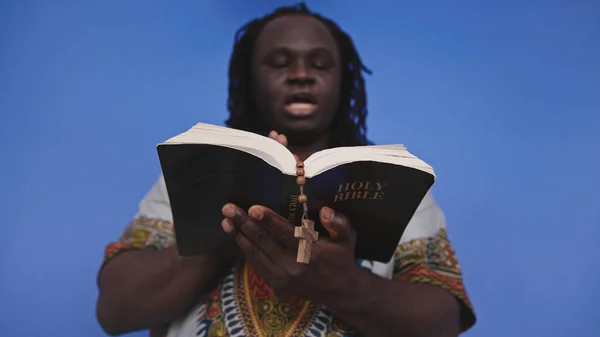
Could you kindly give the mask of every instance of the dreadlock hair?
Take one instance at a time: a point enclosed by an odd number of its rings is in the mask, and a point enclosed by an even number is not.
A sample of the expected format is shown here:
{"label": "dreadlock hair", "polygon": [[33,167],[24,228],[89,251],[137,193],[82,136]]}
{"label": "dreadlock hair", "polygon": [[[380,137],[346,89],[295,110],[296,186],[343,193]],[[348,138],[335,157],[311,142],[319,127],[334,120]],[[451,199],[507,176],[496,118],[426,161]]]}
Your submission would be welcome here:
{"label": "dreadlock hair", "polygon": [[240,28],[235,35],[233,52],[231,56],[228,74],[229,78],[229,92],[227,104],[230,115],[225,122],[228,127],[259,133],[264,135],[270,130],[265,130],[256,111],[256,106],[251,88],[252,73],[251,62],[253,56],[255,42],[263,28],[267,23],[276,18],[288,15],[309,15],[321,21],[328,29],[336,42],[342,62],[342,76],[338,109],[334,116],[331,133],[330,146],[350,146],[372,144],[368,140],[366,134],[366,120],[367,114],[365,82],[361,72],[372,73],[363,64],[351,38],[335,22],[309,10],[303,2],[294,6],[286,7],[280,7],[268,15],[252,20]]}

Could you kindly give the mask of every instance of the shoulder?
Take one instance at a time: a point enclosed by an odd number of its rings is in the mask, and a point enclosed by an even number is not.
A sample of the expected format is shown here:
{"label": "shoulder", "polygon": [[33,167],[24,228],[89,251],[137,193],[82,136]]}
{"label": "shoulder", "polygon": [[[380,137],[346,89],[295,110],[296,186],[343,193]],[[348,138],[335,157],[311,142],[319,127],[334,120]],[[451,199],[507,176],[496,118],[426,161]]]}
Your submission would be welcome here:
{"label": "shoulder", "polygon": [[161,174],[146,193],[139,204],[138,216],[142,216],[148,218],[165,220],[166,221],[172,221],[172,216],[168,194],[165,181],[163,175]]}

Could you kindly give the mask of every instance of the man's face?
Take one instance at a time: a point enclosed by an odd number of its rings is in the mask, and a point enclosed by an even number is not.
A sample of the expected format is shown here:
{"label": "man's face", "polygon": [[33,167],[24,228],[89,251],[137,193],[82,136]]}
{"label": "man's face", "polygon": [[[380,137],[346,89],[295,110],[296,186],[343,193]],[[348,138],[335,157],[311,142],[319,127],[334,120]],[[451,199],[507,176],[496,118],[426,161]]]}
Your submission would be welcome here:
{"label": "man's face", "polygon": [[274,19],[265,25],[256,42],[252,66],[254,92],[260,116],[268,127],[286,135],[291,141],[306,142],[327,132],[331,125],[333,117],[338,105],[340,90],[341,74],[340,55],[335,41],[326,26],[313,17],[304,15],[292,15]]}

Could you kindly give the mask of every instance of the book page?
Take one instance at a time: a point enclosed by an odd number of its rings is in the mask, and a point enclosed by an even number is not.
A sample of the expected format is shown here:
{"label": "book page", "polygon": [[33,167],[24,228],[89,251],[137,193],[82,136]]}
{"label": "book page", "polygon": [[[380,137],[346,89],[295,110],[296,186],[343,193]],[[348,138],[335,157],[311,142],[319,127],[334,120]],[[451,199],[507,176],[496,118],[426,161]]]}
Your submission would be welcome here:
{"label": "book page", "polygon": [[296,163],[292,153],[284,146],[275,140],[264,136],[245,131],[224,127],[202,123],[198,123],[187,131],[169,139],[158,145],[197,144],[203,144],[227,147],[248,153],[262,159],[267,163],[281,171],[282,173],[290,175],[295,175]]}
{"label": "book page", "polygon": [[311,155],[305,162],[305,174],[307,178],[313,177],[323,172],[343,164],[360,161],[373,161],[408,167],[421,170],[435,176],[433,168],[423,161],[410,153],[406,149],[402,144],[397,144],[393,145],[381,145],[365,146],[341,147],[323,150]]}

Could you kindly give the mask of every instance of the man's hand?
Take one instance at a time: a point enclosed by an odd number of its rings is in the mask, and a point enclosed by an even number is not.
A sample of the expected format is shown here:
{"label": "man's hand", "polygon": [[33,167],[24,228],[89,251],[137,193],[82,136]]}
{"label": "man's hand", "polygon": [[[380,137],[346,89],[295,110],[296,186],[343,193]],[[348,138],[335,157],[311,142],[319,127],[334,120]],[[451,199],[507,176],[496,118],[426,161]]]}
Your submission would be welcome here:
{"label": "man's hand", "polygon": [[[284,146],[286,146],[287,148],[288,144],[287,137],[283,134],[279,134],[277,131],[273,130],[269,133],[268,137],[273,139],[277,141]],[[299,157],[295,154],[294,155],[294,159],[295,157],[296,161],[299,161]]]}
{"label": "man's hand", "polygon": [[284,146],[287,147],[288,145],[287,137],[283,134],[279,134],[277,131],[273,130],[269,133],[268,137],[273,139],[277,141]]}
{"label": "man's hand", "polygon": [[[457,337],[460,329],[460,311],[458,303],[451,293],[439,287],[425,284],[394,281],[375,276],[366,270],[361,270],[356,263],[354,255],[356,235],[345,216],[326,207],[320,210],[320,220],[330,235],[313,243],[310,264],[296,263],[298,241],[294,236],[294,226],[285,219],[264,206],[252,206],[247,212],[235,205],[228,204],[223,207],[222,229],[231,234],[249,261],[259,273],[276,291],[323,304],[364,336]],[[287,146],[287,137],[271,131],[270,137]]]}
{"label": "man's hand", "polygon": [[223,229],[232,235],[248,260],[258,272],[276,291],[325,304],[330,300],[335,300],[338,295],[345,294],[353,284],[352,277],[359,269],[354,258],[354,251],[356,236],[346,217],[327,207],[322,208],[320,212],[320,221],[329,233],[329,237],[324,237],[313,243],[310,264],[304,264],[296,262],[298,239],[294,237],[294,225],[284,218],[266,207],[258,205],[253,206],[246,212],[234,204],[226,204],[222,210],[225,217],[222,222]]}
{"label": "man's hand", "polygon": [[[252,264],[259,273],[276,291],[306,299],[325,300],[344,290],[349,284],[350,274],[358,269],[354,257],[354,250],[356,235],[346,218],[341,214],[335,214],[331,208],[322,208],[320,214],[321,222],[329,233],[329,237],[320,239],[312,244],[311,260],[309,265],[298,263],[296,259],[299,241],[294,236],[294,226],[286,219],[266,207],[258,205],[251,207],[247,212],[236,205],[228,204],[222,208],[225,218],[222,222],[223,229],[232,235],[248,261]],[[273,130],[268,136],[284,145],[288,145],[286,136]]]}

